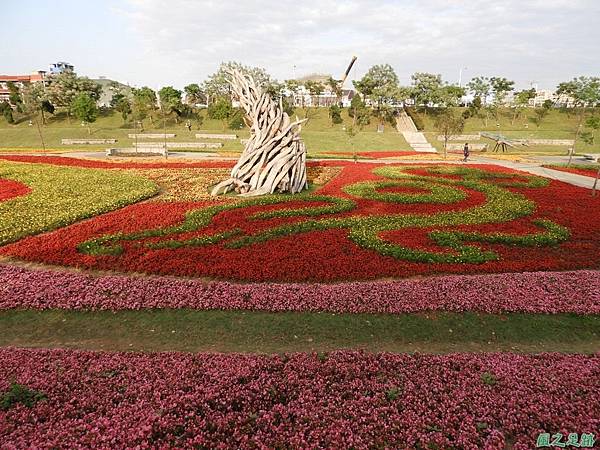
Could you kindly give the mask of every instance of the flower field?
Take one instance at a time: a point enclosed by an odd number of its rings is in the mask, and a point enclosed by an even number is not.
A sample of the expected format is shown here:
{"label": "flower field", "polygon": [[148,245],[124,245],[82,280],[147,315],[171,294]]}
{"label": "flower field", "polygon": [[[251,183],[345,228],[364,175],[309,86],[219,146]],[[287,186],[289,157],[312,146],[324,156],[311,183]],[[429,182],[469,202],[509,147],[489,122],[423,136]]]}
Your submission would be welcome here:
{"label": "flower field", "polygon": [[156,194],[157,186],[145,178],[133,176],[122,172],[112,172],[79,168],[54,167],[46,165],[28,164],[0,163],[0,179],[12,180],[13,189],[22,189],[12,196],[18,196],[0,203],[0,245],[17,240],[25,236],[62,227],[71,223],[128,205]]}
{"label": "flower field", "polygon": [[539,433],[595,433],[600,425],[599,356],[544,354],[533,356],[505,354],[397,355],[342,351],[329,354],[296,354],[277,356],[158,353],[154,354],[80,352],[67,350],[7,349],[0,350],[0,392],[9,391],[9,379],[34,392],[25,407],[15,395],[0,411],[0,440],[6,449],[38,447],[83,448],[333,448],[425,448],[533,449]]}
{"label": "flower field", "polygon": [[[227,177],[233,162],[110,162],[69,158],[0,155],[0,386],[0,448],[304,448],[533,449],[541,433],[585,436],[587,443],[600,428],[600,354],[515,353],[553,351],[593,352],[598,346],[600,300],[600,199],[577,187],[492,165],[411,164],[340,161],[311,162],[308,166],[309,191],[296,195],[270,195],[257,198],[209,197],[210,186]],[[376,353],[407,350],[450,352],[448,355]],[[13,347],[69,347],[87,350],[17,348]],[[371,349],[374,353],[352,350],[322,351],[343,348]],[[289,352],[270,356],[251,352]],[[113,348],[130,352],[93,351]]]}
{"label": "flower field", "polygon": [[598,167],[590,164],[591,165],[572,165],[568,167],[560,165],[544,165],[542,166],[550,169],[562,171],[576,174],[591,177],[595,177],[598,171]]}
{"label": "flower field", "polygon": [[506,313],[510,312],[600,314],[600,271],[546,272],[465,276],[461,275],[443,276],[421,279],[323,284],[279,283],[262,283],[242,284],[221,281],[183,280],[164,277],[131,277],[123,275],[93,275],[52,270],[33,269],[4,265],[0,265],[0,310],[17,308],[52,309],[114,310],[152,308],[234,309],[273,311],[324,311],[340,313],[385,313],[396,314],[429,311],[474,311],[484,313]]}
{"label": "flower field", "polygon": [[[312,164],[311,170],[337,168],[342,171],[325,176],[326,184],[315,191],[294,196],[269,196],[245,200],[226,198],[217,202],[194,193],[193,185],[199,183],[202,196],[209,184],[221,175],[220,169],[195,169],[214,172],[196,172],[197,183],[190,182],[180,173],[157,201],[136,204],[48,233],[28,238],[2,248],[0,254],[22,260],[91,269],[251,281],[345,281],[446,273],[486,273],[586,269],[600,268],[600,230],[595,224],[600,217],[600,199],[591,197],[585,190],[561,183],[492,166],[354,164],[350,161]],[[150,176],[164,185],[165,169],[153,169]],[[135,174],[141,177],[144,171],[136,167]]]}

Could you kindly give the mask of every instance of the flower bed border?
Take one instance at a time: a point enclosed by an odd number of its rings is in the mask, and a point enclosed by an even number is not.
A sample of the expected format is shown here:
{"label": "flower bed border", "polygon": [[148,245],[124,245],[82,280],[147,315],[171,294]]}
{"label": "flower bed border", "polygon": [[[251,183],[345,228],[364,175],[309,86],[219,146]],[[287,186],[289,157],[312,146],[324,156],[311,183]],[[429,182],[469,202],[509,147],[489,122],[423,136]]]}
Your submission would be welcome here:
{"label": "flower bed border", "polygon": [[316,283],[236,283],[221,281],[205,281],[156,276],[96,275],[71,271],[36,269],[0,264],[0,309],[25,309],[132,310],[151,308],[184,308],[211,310],[322,311],[340,313],[387,313],[396,314],[435,311],[497,313],[517,312],[555,314],[559,313],[600,314],[600,271],[535,272],[479,275],[454,275],[391,281],[353,282],[328,284]]}

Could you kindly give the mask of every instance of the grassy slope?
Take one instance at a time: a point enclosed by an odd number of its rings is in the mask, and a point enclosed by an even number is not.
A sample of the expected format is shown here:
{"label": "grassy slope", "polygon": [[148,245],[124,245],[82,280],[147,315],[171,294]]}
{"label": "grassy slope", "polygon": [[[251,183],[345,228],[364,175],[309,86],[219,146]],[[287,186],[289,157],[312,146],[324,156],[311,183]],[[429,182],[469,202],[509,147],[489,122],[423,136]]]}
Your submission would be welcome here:
{"label": "grassy slope", "polygon": [[[351,122],[345,109],[343,113],[344,124],[331,126],[326,108],[317,108],[310,112],[311,119],[303,128],[302,135],[306,142],[310,154],[315,155],[327,151],[373,151],[405,151],[410,149],[401,135],[388,124],[384,133],[376,133],[376,119],[354,138],[354,148],[342,127]],[[498,120],[490,118],[486,127],[482,119],[474,118],[467,120],[464,133],[475,133],[479,131],[499,132],[510,137],[525,138],[573,139],[576,122],[576,118],[553,109],[538,129],[529,119],[533,114],[533,109],[525,111],[524,115],[511,124],[511,110],[502,111]],[[28,120],[22,119],[18,125],[9,125],[0,117],[0,149],[15,148],[25,148],[40,149],[40,140],[36,128],[28,125]],[[78,121],[74,119],[70,123],[62,116],[50,119],[44,130],[46,146],[53,149],[77,149],[59,144],[62,138],[85,138],[89,137],[86,127],[82,127]],[[122,120],[118,114],[109,114],[100,117],[93,126],[92,138],[119,138],[118,146],[129,147],[133,142],[126,135],[134,131],[131,124],[127,124],[125,129]],[[167,131],[178,134],[174,141],[196,141],[194,135],[199,129],[195,122],[192,132],[188,132],[183,123],[176,124],[172,121],[167,123]],[[533,146],[511,149],[512,153],[537,153],[566,154],[566,148],[557,146]],[[442,144],[435,139],[438,134],[435,130],[431,115],[424,115],[426,135],[432,144],[441,150]],[[205,118],[201,129],[205,131],[235,133],[227,129],[223,132],[223,123]],[[600,152],[600,138],[594,146],[581,143],[575,149],[579,152]],[[239,152],[243,149],[239,141],[223,141],[225,152]],[[162,120],[155,121],[154,127],[147,119],[144,124],[147,132],[163,132]],[[85,146],[84,149],[104,150],[107,146]],[[304,117],[304,110],[296,109],[295,116]],[[248,130],[236,131],[241,137],[247,137]],[[489,139],[481,141],[491,143]]]}
{"label": "grassy slope", "polygon": [[[511,138],[566,139],[573,139],[577,123],[577,117],[553,109],[538,127],[529,120],[534,116],[534,109],[526,109],[521,117],[512,123],[512,112],[509,108],[500,112],[498,120],[490,117],[486,126],[484,120],[479,118],[471,118],[466,121],[463,134],[475,134],[480,131],[487,131],[493,133],[499,133]],[[560,155],[567,154],[567,148],[560,146],[528,146],[509,150],[513,153],[543,153]],[[434,122],[432,115],[422,114],[425,125],[425,132],[428,139],[439,150],[443,149],[443,143],[436,140],[439,133],[435,131]],[[582,153],[600,152],[600,139],[596,144],[591,146],[578,141],[575,152]],[[493,148],[494,142],[488,139],[473,142],[487,143],[489,148]]]}
{"label": "grassy slope", "polygon": [[262,352],[327,351],[343,348],[361,348],[372,351],[413,351],[436,352],[469,351],[534,351],[597,352],[600,348],[600,316],[508,314],[504,316],[467,313],[445,313],[398,315],[307,313],[276,313],[233,311],[160,310],[86,312],[55,310],[38,311],[24,310],[0,311],[0,346],[60,347],[108,350]]}
{"label": "grassy slope", "polygon": [[[90,146],[65,146],[60,143],[62,138],[118,138],[117,147],[131,147],[134,141],[126,136],[134,131],[131,124],[124,126],[121,117],[117,114],[110,114],[99,117],[92,127],[92,136],[88,134],[87,127],[82,127],[80,123],[73,119],[70,124],[65,118],[50,119],[43,132],[47,148],[73,150],[105,150],[110,145]],[[316,154],[323,151],[352,151],[352,144],[343,128],[343,124],[332,126],[328,117],[326,108],[320,108],[310,112],[310,120],[303,126],[302,134],[310,154]],[[403,137],[388,125],[383,133],[377,133],[375,121],[354,138],[354,145],[357,151],[406,151],[410,149]],[[9,125],[0,117],[0,149],[41,149],[40,139],[36,126],[29,126],[27,120],[22,120],[18,125]],[[172,121],[166,123],[166,132],[177,134],[176,138],[168,141],[183,142],[200,141],[193,136],[200,131],[194,122],[191,133],[186,129],[183,123],[176,124]],[[225,129],[220,121],[205,118],[201,127],[201,131],[220,133],[235,133],[244,138],[249,134],[247,129],[236,131]],[[239,141],[215,141],[224,143],[223,151],[240,153],[243,147]],[[149,120],[144,120],[145,132],[163,132],[162,121],[158,119],[153,126]],[[299,109],[295,112],[300,118],[304,118],[304,111]],[[347,124],[351,122],[345,110],[343,116]],[[161,142],[153,139],[148,142]]]}

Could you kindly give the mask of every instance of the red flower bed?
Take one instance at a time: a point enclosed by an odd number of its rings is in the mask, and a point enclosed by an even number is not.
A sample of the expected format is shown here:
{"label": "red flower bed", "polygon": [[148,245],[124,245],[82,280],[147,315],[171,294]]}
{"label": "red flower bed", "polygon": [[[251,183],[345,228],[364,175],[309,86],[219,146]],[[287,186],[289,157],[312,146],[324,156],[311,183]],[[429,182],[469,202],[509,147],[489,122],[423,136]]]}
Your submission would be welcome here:
{"label": "red flower bed", "polygon": [[[600,268],[600,198],[592,198],[586,190],[552,180],[546,188],[505,188],[520,193],[536,203],[536,211],[530,216],[508,222],[454,227],[453,230],[526,234],[536,230],[531,221],[538,218],[549,219],[569,229],[571,234],[568,240],[557,246],[525,247],[488,243],[483,246],[498,253],[499,259],[481,264],[467,263],[430,263],[401,260],[360,247],[348,239],[348,230],[343,228],[309,232],[278,238],[236,249],[217,244],[205,246],[151,249],[144,244],[161,239],[153,238],[121,242],[125,252],[118,256],[92,256],[78,252],[77,245],[90,239],[110,234],[160,228],[181,223],[185,212],[208,205],[200,203],[148,203],[135,205],[49,233],[28,238],[0,249],[0,254],[25,260],[94,269],[127,271],[185,276],[204,276],[218,278],[255,281],[318,281],[359,280],[445,273],[487,273]],[[448,211],[460,211],[484,204],[485,196],[480,192],[461,187],[468,195],[466,199],[450,204],[412,203],[402,204],[355,198],[356,209],[337,214],[335,218],[380,215],[395,213],[426,215]],[[295,217],[249,220],[251,214],[260,211],[302,206],[301,201],[286,204],[236,209],[219,213],[206,229],[166,238],[188,239],[192,237],[217,233],[237,228],[248,235],[279,225],[304,221],[305,217]],[[318,194],[350,198],[341,188],[356,182],[382,179],[370,171],[378,164],[328,162],[323,165],[343,166],[343,172],[319,190]],[[445,251],[428,238],[429,228],[403,228],[381,234],[388,240],[412,248],[433,251]],[[516,173],[509,170],[492,166],[476,166],[489,171]],[[413,169],[414,174],[426,174],[424,169]]]}
{"label": "red flower bed", "polygon": [[5,448],[432,448],[460,448],[529,450],[535,447],[539,433],[562,433],[566,437],[570,433],[596,433],[600,425],[600,386],[600,356],[552,354],[530,355],[502,354],[401,355],[342,351],[324,355],[302,354],[275,356],[163,353],[148,354],[16,349],[0,349],[0,393],[9,389],[10,380],[38,393],[37,401],[28,406],[15,402],[0,414],[0,440]]}
{"label": "red flower bed", "polygon": [[598,167],[590,166],[589,168],[579,167],[568,167],[553,165],[543,165],[543,167],[555,170],[581,175],[589,177],[593,177],[595,178],[598,171]]}
{"label": "red flower bed", "polygon": [[235,161],[216,161],[190,162],[159,162],[155,163],[135,162],[114,162],[99,160],[90,160],[58,156],[43,156],[21,155],[0,155],[0,159],[18,162],[47,164],[63,166],[70,166],[90,168],[115,169],[145,169],[168,168],[178,169],[179,168],[226,168],[233,167]]}
{"label": "red flower bed", "polygon": [[[404,156],[409,156],[422,155],[423,153],[412,151],[366,151],[364,152],[356,152],[357,156],[374,159],[387,158],[397,157]],[[328,155],[335,156],[342,155],[345,157],[352,157],[356,153],[347,151],[340,152],[322,152],[323,154]]]}
{"label": "red flower bed", "polygon": [[0,201],[3,201],[28,194],[31,190],[28,186],[20,182],[8,179],[0,179]]}

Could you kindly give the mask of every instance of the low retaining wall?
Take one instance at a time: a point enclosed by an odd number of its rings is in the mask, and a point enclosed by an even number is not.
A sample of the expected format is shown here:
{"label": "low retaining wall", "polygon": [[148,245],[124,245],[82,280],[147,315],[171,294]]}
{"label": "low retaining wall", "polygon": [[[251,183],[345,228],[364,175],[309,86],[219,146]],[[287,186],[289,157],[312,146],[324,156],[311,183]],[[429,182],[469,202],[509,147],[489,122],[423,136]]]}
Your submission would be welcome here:
{"label": "low retaining wall", "polygon": [[165,134],[154,133],[154,134],[150,133],[146,134],[142,134],[128,134],[128,137],[134,139],[136,138],[141,139],[159,139],[172,138],[176,137],[176,134],[169,133]]}
{"label": "low retaining wall", "polygon": [[235,140],[239,137],[238,136],[234,134],[219,134],[201,133],[197,133],[199,134],[195,134],[195,137],[201,139],[212,139],[231,140]]}
{"label": "low retaining wall", "polygon": [[[469,149],[472,150],[483,150],[487,149],[487,144],[483,143],[469,143]],[[463,150],[464,144],[450,143],[446,146],[448,150]]]}
{"label": "low retaining wall", "polygon": [[[184,149],[189,148],[189,149],[200,148],[210,148],[215,149],[220,148],[224,145],[221,143],[215,143],[193,142],[167,142],[165,147],[170,148]],[[134,147],[141,148],[163,148],[165,145],[165,143],[155,142],[145,142],[141,143],[137,143],[137,147],[134,143]]]}
{"label": "low retaining wall", "polygon": [[62,145],[86,145],[107,144],[113,144],[117,142],[117,139],[62,139],[61,142]]}
{"label": "low retaining wall", "polygon": [[574,146],[574,140],[564,139],[516,139],[512,141],[520,144],[529,145],[546,145],[567,146]]}
{"label": "low retaining wall", "polygon": [[111,156],[166,156],[168,153],[166,149],[162,147],[137,147],[137,150],[134,146],[130,148],[110,148],[106,150],[106,156]]}
{"label": "low retaining wall", "polygon": [[[481,136],[480,134],[476,134],[472,135],[453,135],[449,136],[449,141],[462,141],[467,142],[475,140],[480,140]],[[442,135],[438,135],[436,140],[443,142],[444,140],[444,136]]]}

